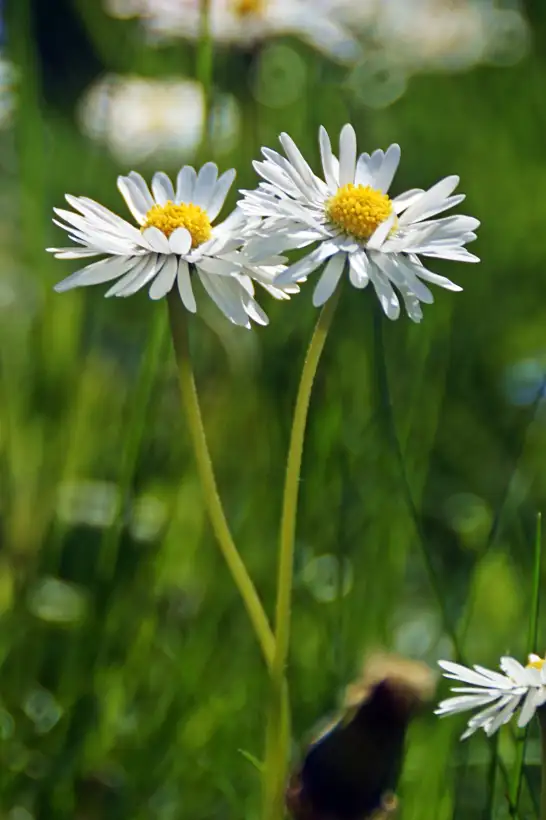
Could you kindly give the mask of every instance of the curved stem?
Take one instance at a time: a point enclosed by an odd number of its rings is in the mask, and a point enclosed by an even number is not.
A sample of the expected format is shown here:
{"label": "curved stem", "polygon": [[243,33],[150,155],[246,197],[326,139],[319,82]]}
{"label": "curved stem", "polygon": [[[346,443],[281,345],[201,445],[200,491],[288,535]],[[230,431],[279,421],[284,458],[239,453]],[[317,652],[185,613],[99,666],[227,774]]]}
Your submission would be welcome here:
{"label": "curved stem", "polygon": [[174,290],[168,296],[169,319],[178,372],[182,401],[192,441],[199,474],[203,489],[208,514],[219,546],[235,584],[241,596],[268,666],[272,666],[274,655],[274,637],[265,612],[253,582],[232,538],[219,494],[203,425],[190,356],[187,323],[187,314]]}
{"label": "curved stem", "polygon": [[294,548],[299,484],[304,438],[311,393],[319,362],[337,305],[341,289],[339,286],[319,315],[307,352],[303,367],[295,405],[287,462],[280,532],[279,556],[275,625],[275,649],[271,673],[272,686],[266,745],[264,796],[264,818],[277,820],[283,816],[283,807],[290,733],[289,726],[290,721],[288,693],[285,682],[285,668],[289,649],[293,579]]}

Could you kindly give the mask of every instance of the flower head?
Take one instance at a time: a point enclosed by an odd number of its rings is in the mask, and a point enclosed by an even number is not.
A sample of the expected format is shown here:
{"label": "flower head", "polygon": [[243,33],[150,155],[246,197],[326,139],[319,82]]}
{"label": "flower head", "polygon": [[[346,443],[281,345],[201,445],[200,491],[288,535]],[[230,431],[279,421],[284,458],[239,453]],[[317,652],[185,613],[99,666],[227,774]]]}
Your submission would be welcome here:
{"label": "flower head", "polygon": [[538,655],[531,654],[525,667],[512,657],[502,657],[499,664],[503,674],[476,665],[471,669],[456,663],[440,660],[439,665],[444,671],[444,676],[466,685],[451,688],[457,695],[441,702],[434,713],[443,716],[482,707],[468,722],[468,726],[461,739],[467,738],[481,727],[489,737],[502,726],[510,721],[516,711],[521,707],[517,723],[519,727],[524,727],[531,720],[537,709],[546,703],[546,661]]}
{"label": "flower head", "polygon": [[425,281],[455,291],[462,290],[458,285],[426,268],[419,257],[441,258],[467,262],[480,261],[463,246],[476,238],[477,219],[467,216],[433,218],[463,201],[465,195],[452,195],[460,179],[456,176],[446,177],[427,190],[413,189],[391,199],[389,190],[400,160],[400,147],[394,143],[386,150],[357,156],[356,133],[349,123],[341,130],[339,157],[334,156],[327,131],[321,126],[319,136],[324,179],[315,174],[291,138],[285,132],[279,137],[287,157],[267,148],[262,149],[264,160],[253,164],[263,180],[254,191],[245,191],[241,207],[250,216],[261,216],[263,220],[257,236],[248,243],[247,252],[258,261],[262,254],[278,253],[293,248],[315,247],[278,276],[277,285],[296,282],[326,264],[314,292],[313,303],[320,306],[332,295],[346,267],[353,287],[364,288],[371,282],[387,316],[392,319],[399,318],[400,304],[395,289],[400,293],[410,318],[418,323],[422,317],[420,302],[431,303],[434,297]]}
{"label": "flower head", "polygon": [[77,245],[69,248],[48,248],[57,258],[76,260],[102,255],[103,259],[87,265],[56,285],[59,293],[76,287],[115,281],[105,296],[129,296],[148,285],[151,299],[161,299],[177,284],[181,300],[190,313],[197,311],[192,282],[195,272],[208,294],[226,316],[235,324],[250,327],[250,319],[266,325],[268,318],[253,297],[252,275],[277,297],[287,295],[282,288],[272,286],[271,280],[284,269],[281,258],[263,259],[263,269],[242,253],[247,219],[237,207],[222,223],[214,224],[234,179],[236,171],[230,170],[219,176],[215,163],[206,163],[197,174],[192,166],[184,166],[179,172],[175,188],[167,175],[161,172],[154,174],[150,191],[144,179],[136,171],[118,178],[118,187],[138,227],[131,224],[90,198],[65,195],[74,210],[54,209],[62,221],[54,220]]}
{"label": "flower head", "polygon": [[[363,55],[357,39],[350,31],[350,24],[353,15],[348,14],[353,4],[348,0],[211,0],[209,21],[212,36],[215,41],[232,44],[247,48],[272,37],[290,35],[297,37],[337,60],[344,62],[354,62]],[[141,17],[146,28],[156,37],[171,38],[175,36],[190,39],[198,38],[200,31],[200,3],[195,0],[107,0],[111,13],[120,16],[135,14]]]}

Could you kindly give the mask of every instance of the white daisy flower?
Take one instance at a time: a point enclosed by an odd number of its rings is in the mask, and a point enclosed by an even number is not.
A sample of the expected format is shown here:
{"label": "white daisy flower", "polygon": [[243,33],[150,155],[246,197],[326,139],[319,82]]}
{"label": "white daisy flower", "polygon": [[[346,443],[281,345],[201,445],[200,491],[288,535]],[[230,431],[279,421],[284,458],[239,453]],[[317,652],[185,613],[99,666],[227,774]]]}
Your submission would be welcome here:
{"label": "white daisy flower", "polygon": [[544,659],[534,654],[530,654],[528,666],[524,667],[512,657],[501,657],[500,664],[503,674],[476,665],[471,669],[456,663],[445,661],[438,662],[446,677],[467,685],[460,687],[452,687],[451,691],[459,694],[441,702],[434,713],[440,716],[450,715],[485,706],[468,721],[468,727],[460,739],[465,739],[481,728],[490,736],[511,720],[515,712],[521,707],[517,725],[522,728],[529,723],[538,708],[546,704],[546,663]]}
{"label": "white daisy flower", "polygon": [[197,173],[192,166],[184,166],[178,173],[175,190],[169,177],[161,171],[154,175],[150,191],[142,176],[134,171],[118,178],[118,187],[139,227],[134,226],[98,203],[86,197],[65,195],[74,210],[54,209],[62,221],[54,220],[77,245],[72,247],[47,249],[58,258],[76,260],[102,255],[106,257],[77,271],[56,285],[55,290],[61,292],[77,287],[115,281],[105,296],[127,297],[150,284],[149,294],[152,299],[161,299],[177,284],[181,300],[189,312],[197,312],[192,282],[195,272],[212,300],[234,324],[250,327],[250,318],[261,324],[268,324],[268,318],[253,296],[252,275],[276,295],[284,289],[270,285],[270,280],[284,269],[278,258],[263,259],[264,270],[241,253],[246,217],[237,207],[222,223],[212,225],[222,207],[235,176],[233,168],[218,177],[217,165],[208,162]]}
{"label": "white daisy flower", "polygon": [[313,250],[277,277],[277,285],[295,282],[327,263],[313,294],[313,303],[319,307],[332,295],[344,270],[348,268],[350,282],[357,288],[365,288],[371,281],[386,315],[391,319],[399,318],[400,304],[393,284],[401,295],[410,318],[417,322],[423,318],[419,302],[431,303],[434,297],[424,281],[454,291],[462,290],[458,285],[426,268],[419,257],[442,258],[465,262],[478,262],[479,258],[465,250],[464,245],[476,238],[477,219],[462,215],[433,218],[463,201],[464,195],[453,195],[460,177],[448,176],[427,190],[413,189],[391,199],[388,193],[400,159],[400,147],[394,143],[388,150],[357,156],[356,133],[348,123],[341,131],[339,160],[333,153],[327,131],[321,126],[319,136],[324,180],[314,173],[291,138],[285,132],[279,137],[287,157],[263,147],[264,161],[255,162],[254,167],[263,180],[255,191],[245,191],[240,205],[247,215],[264,218],[259,233],[247,246],[247,253],[256,261],[263,255],[315,245]]}
{"label": "white daisy flower", "polygon": [[[354,62],[362,57],[362,49],[357,39],[350,31],[346,14],[353,4],[351,0],[211,0],[209,23],[212,37],[215,41],[250,48],[270,37],[289,35],[298,37],[317,49],[342,62]],[[109,12],[116,16],[140,16],[147,30],[157,37],[171,38],[175,36],[196,40],[200,35],[201,18],[200,3],[196,0],[108,0]]]}

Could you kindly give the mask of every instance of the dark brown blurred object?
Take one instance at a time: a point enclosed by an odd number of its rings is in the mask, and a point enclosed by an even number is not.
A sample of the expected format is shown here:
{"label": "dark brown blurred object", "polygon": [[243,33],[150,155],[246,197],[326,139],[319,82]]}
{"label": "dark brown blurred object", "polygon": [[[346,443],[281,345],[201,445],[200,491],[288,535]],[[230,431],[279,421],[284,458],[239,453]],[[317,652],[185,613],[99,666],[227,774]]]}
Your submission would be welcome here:
{"label": "dark brown blurred object", "polygon": [[386,654],[374,654],[365,664],[361,677],[347,688],[342,713],[309,747],[301,764],[291,777],[286,794],[286,805],[294,820],[363,820],[388,817],[396,809],[395,791],[402,765],[406,731],[411,719],[432,696],[435,682],[433,672],[422,663]]}

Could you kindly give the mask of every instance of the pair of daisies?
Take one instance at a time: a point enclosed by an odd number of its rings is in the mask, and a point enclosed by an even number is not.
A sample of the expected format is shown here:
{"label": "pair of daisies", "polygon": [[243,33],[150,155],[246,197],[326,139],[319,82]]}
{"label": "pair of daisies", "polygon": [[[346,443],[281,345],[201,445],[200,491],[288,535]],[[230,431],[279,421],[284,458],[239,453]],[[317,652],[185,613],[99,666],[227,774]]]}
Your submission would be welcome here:
{"label": "pair of daisies", "polygon": [[[450,175],[426,190],[414,188],[391,199],[388,193],[400,160],[400,146],[358,155],[355,130],[347,123],[340,132],[338,157],[323,126],[319,133],[323,177],[315,174],[292,139],[285,132],[279,137],[285,155],[263,147],[263,160],[253,164],[262,179],[256,190],[245,191],[235,210],[223,221],[216,222],[235,177],[234,169],[219,176],[217,166],[209,161],[198,172],[186,165],[178,173],[175,185],[162,171],[153,176],[151,189],[136,171],[118,178],[118,187],[137,225],[133,225],[88,197],[66,195],[72,210],[55,209],[59,224],[76,246],[49,249],[57,258],[81,261],[98,256],[103,257],[77,270],[55,287],[58,292],[93,284],[113,282],[106,295],[127,297],[148,286],[151,299],[160,299],[176,287],[186,310],[196,312],[194,285],[197,279],[220,310],[236,325],[251,327],[251,320],[267,325],[267,316],[255,298],[255,282],[276,298],[289,298],[315,270],[323,269],[313,293],[314,306],[323,305],[335,291],[345,270],[352,285],[360,290],[371,284],[387,317],[397,319],[402,301],[410,318],[417,323],[423,318],[420,304],[434,301],[428,283],[458,292],[461,287],[428,269],[421,258],[474,262],[480,261],[463,246],[475,239],[478,220],[464,215],[437,217],[463,201],[464,195],[454,193],[460,178]],[[285,253],[304,249],[290,265]]]}

